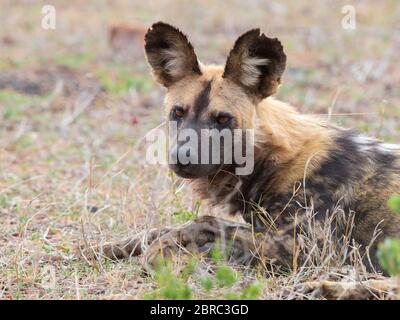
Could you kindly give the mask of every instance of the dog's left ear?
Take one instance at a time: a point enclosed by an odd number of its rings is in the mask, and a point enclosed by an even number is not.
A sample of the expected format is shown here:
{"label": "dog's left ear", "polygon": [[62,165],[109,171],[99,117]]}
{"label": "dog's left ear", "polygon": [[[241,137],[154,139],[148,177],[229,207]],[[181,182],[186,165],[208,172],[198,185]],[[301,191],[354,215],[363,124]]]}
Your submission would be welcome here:
{"label": "dog's left ear", "polygon": [[283,47],[277,38],[273,39],[268,37],[263,34],[260,35],[260,29],[255,29],[247,32],[238,38],[228,57],[224,72],[223,77],[229,79],[242,87],[249,96],[257,102],[275,93],[280,82],[281,77],[285,69],[286,63],[286,56],[283,50]]}

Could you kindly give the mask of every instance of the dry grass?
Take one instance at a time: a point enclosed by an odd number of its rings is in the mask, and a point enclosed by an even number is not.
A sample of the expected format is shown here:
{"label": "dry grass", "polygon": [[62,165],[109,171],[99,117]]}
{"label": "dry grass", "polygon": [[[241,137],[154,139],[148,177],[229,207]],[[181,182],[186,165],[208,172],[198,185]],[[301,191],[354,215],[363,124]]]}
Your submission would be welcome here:
{"label": "dry grass", "polygon": [[[390,141],[400,142],[400,97],[398,93],[400,70],[397,58],[400,47],[398,24],[400,17],[400,4],[396,1],[364,1],[356,4],[358,22],[356,31],[345,31],[340,26],[342,1],[330,3],[327,11],[325,1],[306,1],[296,4],[292,1],[233,1],[226,5],[218,1],[158,1],[151,2],[129,1],[54,1],[57,11],[57,30],[48,32],[40,27],[42,2],[2,0],[0,35],[0,299],[95,299],[118,295],[140,298],[155,286],[154,280],[142,275],[136,259],[116,263],[101,261],[92,266],[74,257],[74,246],[85,239],[92,244],[121,238],[148,228],[179,223],[197,214],[208,213],[209,209],[197,199],[164,168],[145,164],[143,136],[163,121],[161,109],[163,92],[151,81],[141,50],[115,53],[109,46],[107,35],[109,25],[119,23],[148,27],[153,21],[164,20],[179,26],[190,35],[202,61],[222,63],[235,38],[242,32],[256,26],[281,39],[287,51],[289,65],[278,97],[294,105],[303,112],[329,115],[332,120]],[[323,253],[317,248],[311,254],[311,267],[300,269],[289,275],[273,275],[268,278],[262,298],[313,298],[312,293],[296,289],[302,282],[319,279],[365,279],[367,275],[356,261],[351,266],[343,267],[343,253],[329,244]],[[261,271],[248,271],[238,286],[256,277]],[[195,286],[198,297],[206,297],[205,293]],[[313,237],[304,239],[312,249]]]}

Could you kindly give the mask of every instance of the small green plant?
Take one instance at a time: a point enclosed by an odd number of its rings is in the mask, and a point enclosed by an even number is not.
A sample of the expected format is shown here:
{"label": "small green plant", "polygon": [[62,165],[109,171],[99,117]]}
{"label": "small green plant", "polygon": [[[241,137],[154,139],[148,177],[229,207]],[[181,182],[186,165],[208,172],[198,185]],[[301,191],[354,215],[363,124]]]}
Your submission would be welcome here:
{"label": "small green plant", "polygon": [[378,257],[380,264],[390,275],[395,276],[400,275],[400,240],[396,239],[386,238],[383,243],[380,243],[378,253]]}
{"label": "small green plant", "polygon": [[399,214],[400,214],[400,195],[396,195],[396,196],[391,197],[388,202],[388,206],[394,211]]}
{"label": "small green plant", "polygon": [[254,300],[259,298],[261,294],[264,287],[264,285],[262,282],[258,281],[254,281],[248,286],[243,289],[241,293],[241,299],[246,300]]}
{"label": "small green plant", "polygon": [[[157,289],[144,295],[144,299],[154,299],[181,300],[196,298],[196,288],[202,288],[206,294],[205,298],[218,299],[222,298],[240,300],[258,299],[262,292],[264,285],[262,281],[256,280],[242,287],[239,281],[241,274],[226,264],[224,252],[220,249],[214,248],[211,253],[212,259],[216,266],[215,273],[199,276],[196,274],[197,262],[193,257],[178,275],[173,265],[170,261],[164,261],[160,262],[155,270],[154,279],[157,284]],[[204,293],[200,296],[204,299]]]}
{"label": "small green plant", "polygon": [[178,223],[182,223],[195,219],[197,216],[197,214],[189,210],[182,208],[180,208],[172,213],[173,216],[175,221]]}
{"label": "small green plant", "polygon": [[214,283],[213,279],[209,276],[205,276],[200,279],[201,286],[202,286],[204,290],[209,293],[213,288],[214,287]]}
{"label": "small green plant", "polygon": [[0,208],[5,208],[9,205],[10,201],[10,200],[7,196],[3,195],[0,195]]}
{"label": "small green plant", "polygon": [[[400,275],[400,239],[387,238],[383,242],[378,245],[378,251],[377,255],[381,266],[385,270],[392,276],[396,276]],[[400,214],[400,196],[396,195],[391,198],[388,202],[388,206],[397,214]]]}
{"label": "small green plant", "polygon": [[215,286],[212,282],[213,279],[207,280],[206,284],[211,291],[212,287],[226,288],[224,296],[228,299],[238,300],[242,299],[246,300],[251,299],[258,299],[261,295],[264,284],[261,282],[256,280],[240,290],[234,290],[231,288],[237,284],[240,276],[233,268],[229,266],[225,263],[226,259],[226,255],[220,246],[215,246],[211,253],[212,260],[213,260],[217,267],[215,274]]}
{"label": "small green plant", "polygon": [[194,206],[193,210],[188,210],[182,202],[182,198],[180,194],[175,194],[176,205],[176,209],[172,212],[172,216],[173,216],[176,223],[183,223],[196,219],[198,216],[200,208],[200,202],[196,202]]}
{"label": "small green plant", "polygon": [[216,276],[216,280],[219,287],[231,287],[237,282],[238,278],[238,277],[234,270],[230,267],[223,265],[221,265],[217,267]]}
{"label": "small green plant", "polygon": [[155,271],[154,277],[159,287],[159,288],[145,295],[144,299],[151,299],[184,300],[191,299],[192,295],[192,289],[187,285],[188,276],[192,273],[193,264],[189,263],[187,267],[184,269],[180,275],[176,275],[173,266],[172,262],[166,261],[168,262],[161,262],[158,266]]}

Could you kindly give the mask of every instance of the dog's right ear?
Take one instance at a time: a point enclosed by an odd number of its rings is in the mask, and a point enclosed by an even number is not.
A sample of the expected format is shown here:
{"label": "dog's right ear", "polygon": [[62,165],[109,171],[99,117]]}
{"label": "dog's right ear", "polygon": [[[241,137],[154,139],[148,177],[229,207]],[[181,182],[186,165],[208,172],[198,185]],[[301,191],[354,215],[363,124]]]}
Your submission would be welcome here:
{"label": "dog's right ear", "polygon": [[153,73],[158,82],[168,88],[171,85],[189,75],[201,75],[199,64],[196,55],[192,46],[185,35],[176,28],[168,24],[161,22],[159,22],[152,25],[145,35],[145,52]]}

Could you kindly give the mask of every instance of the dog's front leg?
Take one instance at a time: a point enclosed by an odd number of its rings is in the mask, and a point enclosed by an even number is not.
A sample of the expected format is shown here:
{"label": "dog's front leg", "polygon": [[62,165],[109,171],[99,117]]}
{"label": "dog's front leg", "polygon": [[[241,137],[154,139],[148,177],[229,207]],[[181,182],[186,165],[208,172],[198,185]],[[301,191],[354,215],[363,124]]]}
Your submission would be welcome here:
{"label": "dog's front leg", "polygon": [[293,264],[294,250],[294,238],[287,233],[261,234],[254,234],[251,227],[247,225],[219,218],[208,216],[203,216],[180,227],[172,230],[155,240],[147,249],[144,253],[142,264],[147,271],[151,271],[161,262],[166,260],[179,258],[187,255],[204,254],[210,256],[214,248],[221,250],[225,258],[229,264],[238,265],[253,265],[262,262],[267,266],[274,264],[291,268]]}
{"label": "dog's front leg", "polygon": [[85,258],[90,260],[102,258],[106,258],[116,260],[128,258],[133,256],[137,256],[142,254],[146,249],[149,246],[158,238],[162,236],[171,231],[171,228],[165,227],[161,229],[151,229],[147,231],[142,232],[139,234],[126,238],[123,240],[107,243],[102,245],[98,245],[92,246],[87,244],[79,246],[79,254]]}
{"label": "dog's front leg", "polygon": [[251,227],[247,225],[223,219],[210,216],[203,216],[169,232],[155,240],[144,253],[143,260],[143,265],[146,270],[150,271],[160,262],[166,259],[171,259],[186,254],[204,254],[210,256],[214,247],[222,250],[225,257],[230,264],[250,265],[256,257],[255,245],[256,241],[254,240]]}

